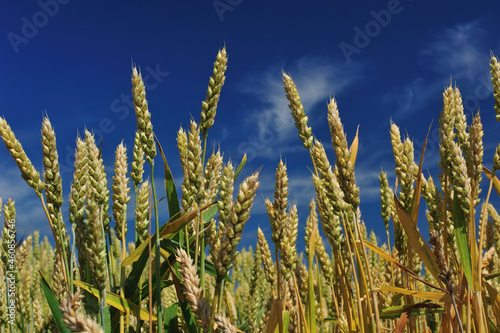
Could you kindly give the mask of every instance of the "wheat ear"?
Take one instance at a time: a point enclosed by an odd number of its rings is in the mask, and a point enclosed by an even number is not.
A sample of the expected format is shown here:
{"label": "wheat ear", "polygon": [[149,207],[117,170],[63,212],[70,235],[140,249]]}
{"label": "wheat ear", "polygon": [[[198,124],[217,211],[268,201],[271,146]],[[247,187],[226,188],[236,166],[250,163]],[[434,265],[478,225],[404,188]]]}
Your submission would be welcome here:
{"label": "wheat ear", "polygon": [[69,295],[63,300],[60,308],[63,315],[63,321],[71,332],[99,333],[103,333],[104,332],[100,326],[90,318],[80,313],[78,309],[81,305],[81,301],[84,297],[79,293],[75,293],[77,294]]}
{"label": "wheat ear", "polygon": [[40,178],[39,172],[37,172],[31,161],[27,156],[21,144],[14,134],[4,117],[0,117],[0,134],[8,151],[14,159],[21,172],[22,178],[26,181],[28,185],[34,189],[37,196],[41,198],[44,185]]}
{"label": "wheat ear", "polygon": [[122,143],[116,148],[115,171],[115,175],[113,178],[112,192],[113,190],[113,211],[115,222],[115,230],[120,241],[123,241],[127,233],[126,212],[126,208],[130,198],[129,194],[130,192],[128,185],[129,180],[127,176],[127,161],[126,148]]}
{"label": "wheat ear", "polygon": [[223,49],[218,52],[215,63],[214,62],[213,74],[209,81],[206,97],[204,102],[202,102],[202,108],[200,120],[200,129],[204,139],[207,135],[207,130],[214,124],[214,120],[216,113],[217,105],[219,100],[222,87],[225,81],[225,77],[224,75],[227,68],[227,62],[228,60],[225,46]]}

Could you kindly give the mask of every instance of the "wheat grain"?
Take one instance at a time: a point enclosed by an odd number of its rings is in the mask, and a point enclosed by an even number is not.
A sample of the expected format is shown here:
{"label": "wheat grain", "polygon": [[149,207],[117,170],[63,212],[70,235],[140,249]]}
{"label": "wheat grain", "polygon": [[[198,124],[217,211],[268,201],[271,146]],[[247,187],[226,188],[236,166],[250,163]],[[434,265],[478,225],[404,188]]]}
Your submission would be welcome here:
{"label": "wheat grain", "polygon": [[454,120],[454,124],[456,131],[456,137],[458,141],[460,147],[464,154],[467,155],[469,151],[470,145],[470,135],[467,131],[467,120],[464,111],[463,103],[461,94],[458,88],[455,86],[453,96],[454,100],[453,102],[454,106],[453,115]]}
{"label": "wheat grain", "polygon": [[332,142],[335,152],[336,160],[336,164],[338,171],[337,177],[341,188],[344,194],[344,200],[352,206],[352,210],[355,211],[359,204],[359,189],[356,185],[354,171],[354,166],[350,159],[350,153],[346,137],[340,117],[336,101],[333,97],[328,104],[328,121],[332,138]]}
{"label": "wheat grain", "polygon": [[[87,148],[86,142],[78,136],[76,141],[75,160],[74,164],[75,168],[73,176],[73,182],[71,186],[69,202],[69,220],[71,224],[75,224],[75,242],[78,253],[78,261],[81,263],[88,262],[86,255],[87,253],[87,245],[85,236],[87,228],[87,222],[84,218],[85,208],[85,201],[87,196],[87,192],[90,187],[89,178]],[[80,263],[79,267],[79,272],[82,279],[86,279],[86,265]]]}
{"label": "wheat grain", "polygon": [[237,254],[236,249],[240,241],[244,227],[250,216],[250,212],[255,196],[257,190],[259,186],[259,171],[256,171],[250,176],[246,178],[240,186],[231,214],[225,226],[224,233],[221,243],[221,261],[227,271],[232,267],[235,258]]}
{"label": "wheat grain", "polygon": [[227,62],[228,60],[225,46],[218,53],[214,65],[213,74],[209,81],[206,97],[204,102],[202,102],[202,108],[200,120],[200,129],[205,139],[208,131],[207,130],[213,125],[216,114],[217,105],[219,100],[222,87],[225,81],[225,77],[224,75],[227,68]]}
{"label": "wheat grain", "polygon": [[130,189],[128,185],[129,180],[127,176],[127,161],[126,148],[122,143],[116,148],[115,173],[113,180],[112,190],[113,192],[113,211],[115,222],[115,229],[118,239],[122,241],[125,237],[127,232],[126,209],[128,203],[130,199],[129,192],[130,194]]}
{"label": "wheat grain", "polygon": [[225,228],[226,223],[229,218],[233,208],[234,177],[234,168],[230,160],[224,168],[222,176],[220,182],[220,190],[218,204],[217,202],[219,213],[219,232],[223,232]]}
{"label": "wheat grain", "polygon": [[45,195],[47,203],[47,208],[56,239],[63,253],[69,254],[69,236],[67,232],[60,208],[63,202],[62,191],[62,182],[59,171],[58,153],[57,153],[55,132],[48,118],[45,117],[42,124],[42,139],[43,155],[44,173]]}
{"label": "wheat grain", "polygon": [[483,143],[482,139],[484,134],[480,116],[479,111],[474,117],[471,125],[469,130],[470,136],[470,148],[466,157],[466,163],[469,176],[471,180],[471,184],[472,194],[474,195],[473,202],[474,207],[480,202],[479,196],[481,192],[480,185],[482,178],[482,166],[484,151]]}
{"label": "wheat grain", "polygon": [[28,236],[23,242],[19,248],[17,253],[16,254],[17,266],[19,271],[22,271],[25,267],[24,265],[27,259],[32,248],[32,242],[33,238],[32,235],[28,235]]}
{"label": "wheat grain", "polygon": [[90,318],[80,313],[78,309],[81,305],[81,301],[83,297],[81,294],[77,293],[72,295],[71,294],[62,301],[60,308],[63,315],[63,321],[71,332],[98,333],[104,333],[100,326]]}
{"label": "wheat grain", "polygon": [[312,180],[315,187],[316,197],[317,202],[318,206],[318,210],[323,230],[330,244],[334,250],[338,250],[343,243],[343,239],[342,230],[340,224],[339,217],[334,213],[334,209],[329,199],[328,200],[326,189],[319,177],[314,174]]}
{"label": "wheat grain", "polygon": [[152,163],[153,159],[156,155],[156,146],[154,141],[153,128],[151,121],[151,113],[149,112],[144,83],[140,71],[139,72],[135,66],[132,69],[132,87],[134,107],[137,120],[137,127],[141,140],[143,149],[145,153],[145,157],[148,163]]}
{"label": "wheat grain", "polygon": [[105,240],[103,232],[103,228],[100,216],[100,208],[97,203],[94,194],[90,194],[87,198],[86,206],[88,219],[89,219],[86,237],[87,237],[87,257],[89,260],[90,269],[93,277],[93,283],[100,291],[105,290],[107,280],[106,257],[106,249]]}
{"label": "wheat grain", "polygon": [[203,200],[201,204],[203,206],[211,203],[215,201],[219,190],[220,182],[222,175],[221,173],[222,171],[223,158],[219,149],[217,152],[213,152],[206,165],[204,175],[204,189]]}
{"label": "wheat grain", "polygon": [[137,202],[135,210],[135,229],[139,243],[142,243],[147,237],[148,228],[149,224],[149,210],[150,200],[149,181],[147,180],[140,186],[137,197]]}
{"label": "wheat grain", "polygon": [[269,200],[266,200],[267,213],[269,218],[272,232],[272,241],[279,247],[285,227],[287,217],[288,195],[288,179],[286,166],[281,159],[276,170],[276,180],[275,184],[274,201],[271,205]]}
{"label": "wheat grain", "polygon": [[325,194],[333,208],[335,215],[340,216],[345,211],[349,209],[348,205],[344,199],[344,194],[341,189],[336,175],[338,170],[333,171],[325,151],[324,147],[320,141],[316,140],[315,141],[311,151],[318,175],[320,182],[316,183],[325,188]]}
{"label": "wheat grain", "polygon": [[258,247],[260,250],[261,255],[261,259],[263,264],[266,280],[273,286],[276,281],[276,272],[275,267],[269,247],[267,241],[263,232],[259,226],[257,235],[258,243]]}
{"label": "wheat grain", "polygon": [[109,226],[110,218],[108,213],[109,209],[109,194],[110,192],[107,187],[107,179],[100,151],[95,144],[94,135],[87,130],[85,130],[85,141],[87,148],[87,152],[89,180],[89,191],[94,197],[93,199],[98,206],[100,206],[102,216],[101,220],[106,234],[109,230]]}
{"label": "wheat grain", "polygon": [[393,195],[392,191],[389,186],[387,178],[387,174],[385,172],[381,171],[379,178],[380,184],[380,190],[381,210],[381,214],[385,227],[387,234],[389,231],[389,224],[391,216],[391,210],[392,206],[391,202],[393,199]]}
{"label": "wheat grain", "polygon": [[54,255],[54,263],[52,277],[52,288],[55,294],[59,301],[61,301],[65,298],[67,291],[65,280],[64,269],[64,264],[62,260],[62,255],[56,251]]}
{"label": "wheat grain", "polygon": [[297,252],[296,245],[298,230],[298,218],[297,209],[296,205],[292,205],[286,219],[284,232],[281,237],[279,245],[280,249],[280,254],[282,261],[282,269],[284,278],[287,280],[291,277],[291,274],[295,271],[298,258]]}
{"label": "wheat grain", "polygon": [[491,57],[490,66],[491,70],[490,71],[493,88],[493,92],[495,103],[494,108],[497,114],[496,113],[496,118],[499,122],[500,120],[500,64],[498,61],[497,57],[492,54]]}
{"label": "wheat grain", "polygon": [[451,154],[452,182],[454,186],[454,191],[455,195],[457,195],[465,215],[466,216],[470,215],[471,203],[470,199],[471,191],[471,182],[470,178],[467,173],[466,163],[459,146],[455,141],[450,142],[451,146]]}
{"label": "wheat grain", "polygon": [[310,256],[309,249],[310,243],[310,239],[314,231],[318,229],[318,218],[316,210],[316,204],[314,199],[312,199],[309,204],[309,214],[306,220],[306,225],[304,238],[305,242],[305,249],[306,259],[309,260]]}
{"label": "wheat grain", "polygon": [[131,171],[130,175],[133,180],[136,187],[143,182],[144,166],[145,161],[144,158],[144,152],[141,141],[140,132],[136,129],[135,135],[133,151],[133,160],[131,166]]}
{"label": "wheat grain", "polygon": [[6,205],[5,205],[3,210],[4,214],[4,226],[2,230],[2,245],[1,258],[3,263],[6,268],[8,264],[9,242],[10,241],[14,240],[13,244],[17,243],[17,234],[11,230],[15,230],[16,217],[16,213],[15,202],[9,198]]}
{"label": "wheat grain", "polygon": [[299,132],[299,137],[302,141],[304,147],[308,150],[312,148],[313,140],[312,132],[311,128],[307,126],[308,118],[304,111],[304,109],[297,89],[295,84],[290,76],[283,72],[282,74],[283,78],[284,88],[288,101],[290,102],[289,107],[291,111],[292,116],[295,121],[295,125]]}

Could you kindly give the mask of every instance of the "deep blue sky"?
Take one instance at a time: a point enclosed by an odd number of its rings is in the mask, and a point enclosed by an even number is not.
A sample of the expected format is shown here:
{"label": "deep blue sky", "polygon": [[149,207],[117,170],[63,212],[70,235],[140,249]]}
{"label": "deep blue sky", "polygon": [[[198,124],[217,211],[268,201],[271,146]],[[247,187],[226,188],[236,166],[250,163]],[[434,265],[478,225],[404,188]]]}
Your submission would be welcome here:
{"label": "deep blue sky", "polygon": [[[452,79],[462,91],[468,118],[480,107],[485,129],[485,165],[490,166],[494,149],[498,141],[498,124],[494,119],[488,66],[490,51],[500,54],[499,3],[491,2],[421,1],[295,1],[259,2],[244,0],[197,1],[122,1],[118,2],[51,0],[24,2],[9,0],[0,4],[0,114],[6,118],[38,170],[42,171],[40,135],[41,121],[46,111],[56,131],[66,199],[72,175],[72,159],[76,135],[87,127],[104,139],[103,154],[110,182],[113,174],[114,151],[121,139],[132,150],[136,117],[127,102],[131,92],[131,63],[139,65],[144,75],[149,74],[147,97],[155,131],[164,148],[178,186],[182,183],[175,138],[179,126],[187,127],[192,116],[197,122],[217,52],[225,43],[229,58],[226,83],[223,89],[214,125],[209,132],[209,147],[220,146],[226,160],[230,157],[237,164],[245,152],[250,156],[243,176],[262,166],[261,192],[257,195],[252,218],[245,229],[243,245],[254,244],[257,226],[265,230],[270,241],[270,231],[262,198],[272,197],[275,169],[281,156],[288,164],[290,183],[290,202],[297,202],[301,224],[299,236],[301,245],[308,203],[315,193],[310,180],[311,161],[294,128],[281,82],[281,69],[291,74],[297,85],[314,133],[327,147],[330,159],[334,161],[326,118],[326,107],[329,96],[336,96],[349,142],[353,139],[358,124],[360,143],[355,175],[361,192],[361,210],[368,229],[374,229],[381,240],[385,239],[379,205],[379,175],[381,168],[389,172],[391,185],[394,181],[392,150],[389,133],[391,119],[413,139],[419,152],[430,121],[434,121],[424,166],[433,176],[437,176],[437,121],[442,105],[442,92]],[[23,182],[13,161],[4,148],[0,146],[0,195],[5,203],[9,196],[17,201],[19,232],[38,230],[51,238],[49,227],[34,192]],[[157,178],[160,196],[163,192],[160,172]],[[162,207],[162,221],[168,218],[166,207]],[[368,30],[368,37],[359,36],[359,32]],[[418,225],[425,224],[423,213]]]}

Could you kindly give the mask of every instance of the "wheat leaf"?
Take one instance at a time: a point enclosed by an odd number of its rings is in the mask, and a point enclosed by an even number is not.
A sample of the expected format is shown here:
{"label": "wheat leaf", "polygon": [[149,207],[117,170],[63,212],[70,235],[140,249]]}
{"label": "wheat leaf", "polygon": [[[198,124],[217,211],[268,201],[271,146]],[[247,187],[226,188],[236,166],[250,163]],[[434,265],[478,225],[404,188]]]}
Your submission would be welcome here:
{"label": "wheat leaf", "polygon": [[405,230],[408,238],[408,242],[411,249],[417,253],[426,267],[434,277],[438,281],[442,284],[438,271],[437,266],[436,259],[428,244],[425,242],[412,219],[406,211],[399,201],[395,195],[394,198],[397,213],[401,223]]}
{"label": "wheat leaf", "polygon": [[454,232],[461,265],[460,265],[469,284],[472,288],[474,292],[476,288],[474,287],[472,269],[471,260],[471,256],[468,242],[467,237],[467,231],[465,217],[459,201],[458,196],[454,196],[452,212],[453,212]]}
{"label": "wheat leaf", "polygon": [[[137,305],[122,297],[116,294],[106,290],[106,300],[107,304],[126,314],[137,314],[139,309]],[[97,297],[99,297],[99,290],[96,288],[84,282],[75,280],[74,283],[76,285]],[[149,313],[145,310],[141,308],[140,311],[140,319],[147,321],[149,320]],[[154,322],[158,319],[154,316],[152,316]]]}
{"label": "wheat leaf", "polygon": [[409,290],[397,287],[391,286],[381,287],[377,289],[380,291],[384,291],[397,293],[407,295],[424,299],[434,301],[449,303],[451,304],[452,302],[451,298],[448,292],[438,291],[440,292],[426,292]]}

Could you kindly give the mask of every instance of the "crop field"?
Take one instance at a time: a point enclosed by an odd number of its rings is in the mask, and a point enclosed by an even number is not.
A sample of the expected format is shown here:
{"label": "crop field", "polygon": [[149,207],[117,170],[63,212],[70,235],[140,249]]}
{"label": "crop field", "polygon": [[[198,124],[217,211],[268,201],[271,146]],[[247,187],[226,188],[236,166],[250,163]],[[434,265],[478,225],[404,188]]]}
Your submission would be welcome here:
{"label": "crop field", "polygon": [[[483,123],[496,121],[481,118],[480,113],[465,114],[460,89],[450,84],[444,91],[439,123],[439,173],[433,177],[422,172],[425,147],[416,152],[412,140],[402,135],[396,122],[389,126],[397,182],[389,184],[386,170],[380,172],[380,208],[386,235],[369,234],[361,216],[359,188],[356,182],[357,133],[349,133],[353,140],[347,140],[336,99],[330,97],[324,114],[330,128],[331,142],[320,142],[313,133],[293,78],[283,71],[283,88],[299,138],[312,159],[311,179],[316,195],[310,198],[305,234],[305,248],[297,248],[299,218],[296,205],[289,202],[287,166],[283,159],[275,167],[274,197],[264,198],[271,234],[258,230],[255,245],[246,249],[239,246],[246,224],[252,217],[252,209],[262,177],[262,169],[252,170],[245,179],[240,174],[247,160],[232,161],[219,150],[206,148],[211,126],[216,126],[216,110],[224,83],[228,60],[225,47],[218,52],[199,119],[193,119],[175,134],[179,156],[166,156],[155,134],[163,126],[154,122],[155,110],[149,110],[141,70],[132,67],[131,84],[137,125],[133,147],[129,150],[123,143],[117,146],[115,156],[104,156],[90,129],[76,138],[74,170],[70,193],[64,193],[55,132],[47,115],[42,124],[43,169],[37,171],[5,117],[0,117],[0,135],[13,164],[18,166],[22,178],[38,197],[54,239],[41,238],[38,232],[22,236],[16,233],[16,202],[8,198],[0,198],[0,210],[4,222],[0,243],[0,296],[0,327],[0,332],[286,332],[314,333],[319,332],[500,332],[500,217],[490,198],[500,196],[500,182],[495,172],[500,170],[500,144],[492,156],[484,156]],[[492,53],[490,63],[496,120],[500,121],[500,63]],[[182,185],[177,187],[167,161],[179,157],[183,172]],[[168,203],[168,216],[159,216],[158,202]],[[429,234],[423,235],[417,226],[427,224]],[[164,179],[154,179],[156,170],[164,171]],[[334,155],[328,157],[326,146],[332,144]],[[109,166],[114,157],[114,170],[105,169],[105,160]],[[62,211],[63,202],[68,202],[70,211]],[[419,207],[425,206],[425,216],[419,215]],[[127,243],[127,233],[136,241]]]}

